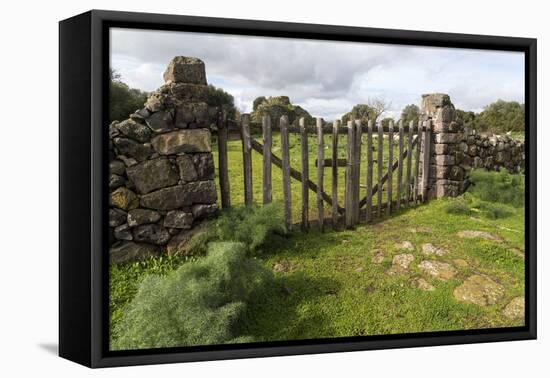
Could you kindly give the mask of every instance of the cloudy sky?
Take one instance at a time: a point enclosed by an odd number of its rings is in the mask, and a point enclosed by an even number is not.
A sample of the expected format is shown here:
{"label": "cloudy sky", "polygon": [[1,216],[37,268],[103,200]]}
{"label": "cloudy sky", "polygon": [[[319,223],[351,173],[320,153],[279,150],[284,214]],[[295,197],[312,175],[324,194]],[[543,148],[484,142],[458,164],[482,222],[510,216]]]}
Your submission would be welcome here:
{"label": "cloudy sky", "polygon": [[148,91],[154,90],[163,84],[162,74],[168,62],[177,55],[198,57],[205,62],[208,83],[222,88],[234,96],[236,106],[243,112],[251,112],[252,102],[258,96],[288,95],[292,103],[300,105],[313,115],[332,120],[349,111],[355,104],[364,103],[374,97],[383,98],[392,104],[386,116],[398,117],[402,108],[411,103],[419,105],[421,93],[447,92],[456,107],[466,110],[480,111],[484,106],[498,99],[524,101],[524,53],[461,49],[417,47],[394,45],[239,36],[180,32],[170,32],[128,29],[111,29],[111,66],[122,75],[122,80],[132,87]]}

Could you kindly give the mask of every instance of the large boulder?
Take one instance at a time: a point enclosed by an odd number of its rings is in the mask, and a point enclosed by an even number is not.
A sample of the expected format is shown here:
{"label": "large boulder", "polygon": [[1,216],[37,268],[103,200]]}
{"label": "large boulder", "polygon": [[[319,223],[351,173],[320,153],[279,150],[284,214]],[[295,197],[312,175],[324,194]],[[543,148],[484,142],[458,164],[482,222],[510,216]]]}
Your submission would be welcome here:
{"label": "large boulder", "polygon": [[152,141],[152,145],[157,152],[162,155],[169,155],[183,153],[188,153],[211,152],[211,143],[209,130],[205,129],[197,129],[191,130],[186,129],[177,131],[170,132],[156,136]]}
{"label": "large boulder", "polygon": [[167,158],[160,158],[146,161],[131,167],[127,168],[127,174],[130,180],[134,183],[136,188],[139,193],[144,194],[148,193],[154,190],[175,185],[178,183],[179,178],[179,174],[177,170],[170,162]]}
{"label": "large boulder", "polygon": [[184,83],[206,85],[207,83],[206,79],[205,66],[203,61],[197,58],[193,57],[177,56],[170,62],[163,75],[165,82],[169,83],[173,82],[178,83]]}

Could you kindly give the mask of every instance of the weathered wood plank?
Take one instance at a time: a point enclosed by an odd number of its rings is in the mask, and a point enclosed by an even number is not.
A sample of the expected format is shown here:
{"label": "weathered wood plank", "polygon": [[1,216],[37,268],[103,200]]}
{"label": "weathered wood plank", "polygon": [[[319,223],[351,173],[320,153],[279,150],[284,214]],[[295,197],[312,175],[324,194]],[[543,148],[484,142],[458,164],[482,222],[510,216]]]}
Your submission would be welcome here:
{"label": "weathered wood plank", "polygon": [[[290,176],[298,181],[302,183],[303,181],[301,172],[297,170],[290,166]],[[251,143],[252,149],[261,154],[263,154],[263,145],[252,138]],[[271,154],[271,163],[278,167],[282,169],[282,161],[279,157],[272,153]],[[306,184],[310,191],[317,192],[317,186],[314,182],[307,178]],[[332,206],[332,201],[331,196],[324,192],[323,193],[323,198],[326,203],[330,206]],[[338,211],[341,215],[345,212],[345,208],[338,206]]]}
{"label": "weathered wood plank", "polygon": [[388,176],[387,183],[387,213],[390,214],[392,210],[392,202],[393,180],[393,130],[394,124],[393,120],[389,120],[388,143],[388,165],[387,178]]}
{"label": "weathered wood plank", "polygon": [[[414,166],[414,174],[413,197],[413,205],[417,205],[420,192],[420,170],[419,172],[420,164],[420,157],[421,143],[417,143],[415,151]],[[416,133],[416,141],[420,141],[422,137],[422,121],[418,120],[418,125]]]}
{"label": "weathered wood plank", "polygon": [[355,143],[356,141],[355,150],[355,156],[354,179],[354,183],[353,190],[354,188],[353,203],[354,217],[353,221],[354,225],[360,222],[359,216],[360,210],[359,204],[360,192],[360,176],[361,158],[362,136],[362,129],[361,120],[357,119],[355,122]]}
{"label": "weathered wood plank", "polygon": [[[283,187],[284,207],[285,224],[289,232],[292,228],[291,186],[290,173],[290,155],[288,125],[288,116],[284,115],[280,119],[281,150],[282,170]],[[273,160],[273,155],[271,157]]]}
{"label": "weathered wood plank", "polygon": [[366,221],[368,222],[372,221],[373,217],[372,210],[373,170],[373,147],[372,142],[373,126],[373,122],[369,119],[367,129],[367,165],[366,188],[366,198],[365,196],[366,204]]}
{"label": "weathered wood plank", "polygon": [[410,202],[411,196],[411,179],[412,157],[412,153],[413,131],[413,121],[410,121],[408,135],[408,142],[406,172],[405,189],[406,191],[405,204],[408,208]]}
{"label": "weathered wood plank", "polygon": [[[375,184],[372,188],[372,194],[373,196],[378,193],[378,184]],[[382,178],[382,184],[383,186],[386,182],[388,178],[388,172],[386,172]],[[360,208],[364,206],[367,202],[366,201],[366,196],[360,201],[359,206]],[[398,167],[398,161],[395,161],[392,167],[393,171],[395,171]],[[403,159],[406,158],[407,154],[407,150],[404,150],[402,155]],[[417,143],[416,139],[413,142],[413,148]]]}
{"label": "weathered wood plank", "polygon": [[[337,159],[336,160],[336,167],[345,167],[347,164],[347,159],[343,158],[339,158]],[[331,158],[325,158],[323,162],[324,167],[333,167],[334,160]],[[315,167],[318,167],[319,163],[317,158],[315,161]]]}
{"label": "weathered wood plank", "polygon": [[252,205],[253,201],[252,178],[252,165],[251,146],[250,123],[250,118],[249,114],[243,114],[242,117],[241,131],[242,135],[243,166],[244,184],[244,189],[245,205]]}
{"label": "weathered wood plank", "polygon": [[267,204],[272,202],[272,172],[271,159],[272,139],[271,118],[267,115],[263,115],[262,120],[263,151],[262,174],[263,203]]}
{"label": "weathered wood plank", "polygon": [[[318,223],[320,231],[323,232],[324,230],[324,204],[322,196],[324,189],[324,165],[318,165],[317,170],[317,184],[316,201],[318,216]],[[324,161],[324,147],[323,124],[323,120],[320,118],[316,118],[317,136],[317,161]]]}
{"label": "weathered wood plank", "polygon": [[308,139],[307,130],[304,117],[299,119],[301,142],[301,155],[302,189],[302,203],[301,226],[302,231],[307,232],[309,229],[309,189],[307,183],[309,179],[308,152]]}
{"label": "weathered wood plank", "polygon": [[383,171],[383,129],[381,121],[376,125],[378,126],[377,157],[377,184],[378,188],[377,197],[377,213],[380,218],[382,211],[382,197],[383,185],[382,181]]}
{"label": "weathered wood plank", "polygon": [[221,199],[221,205],[223,209],[231,208],[230,193],[230,184],[228,170],[228,154],[227,143],[228,139],[227,116],[225,112],[221,112],[218,119],[218,152],[219,150],[218,158],[219,180]]}
{"label": "weathered wood plank", "polygon": [[345,225],[349,228],[353,226],[353,177],[355,157],[354,154],[355,147],[354,139],[355,129],[353,121],[347,121],[347,142],[346,146],[347,150],[347,159],[348,163],[346,167],[345,178],[346,176],[345,189]]}
{"label": "weathered wood plank", "polygon": [[431,129],[432,127],[431,120],[427,120],[425,129],[424,134],[424,147],[423,166],[422,189],[422,201],[425,202],[428,200],[428,192],[429,176],[431,153]]}
{"label": "weathered wood plank", "polygon": [[335,120],[333,124],[332,137],[332,158],[331,160],[332,174],[332,225],[333,229],[336,229],[338,225],[338,169],[339,165],[338,152],[338,130],[340,126],[340,120]]}
{"label": "weathered wood plank", "polygon": [[404,132],[403,123],[401,119],[398,124],[399,130],[398,153],[397,181],[397,193],[396,206],[398,209],[401,207],[402,193],[403,165],[403,158]]}

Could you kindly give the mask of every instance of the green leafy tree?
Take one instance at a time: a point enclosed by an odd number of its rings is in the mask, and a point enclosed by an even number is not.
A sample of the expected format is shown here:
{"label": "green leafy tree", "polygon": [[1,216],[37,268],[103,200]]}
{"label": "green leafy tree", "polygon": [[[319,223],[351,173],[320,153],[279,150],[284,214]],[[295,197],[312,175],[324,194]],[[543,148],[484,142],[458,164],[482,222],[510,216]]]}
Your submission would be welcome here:
{"label": "green leafy tree", "polygon": [[420,115],[420,110],[418,106],[414,104],[410,104],[404,107],[401,114],[401,119],[405,125],[407,125],[412,121],[416,123],[419,119]]}
{"label": "green leafy tree", "polygon": [[381,120],[383,126],[388,128],[390,121],[394,121],[395,122],[393,118],[389,117],[384,118],[382,121]]}
{"label": "green leafy tree", "polygon": [[278,125],[279,120],[282,115],[287,115],[289,119],[290,124],[297,125],[301,117],[306,118],[306,124],[310,125],[313,124],[313,119],[309,113],[300,106],[292,104],[288,96],[274,96],[269,98],[259,97],[254,100],[253,107],[256,107],[251,114],[251,117],[254,122],[261,122],[263,115],[266,114],[270,116],[272,124]]}
{"label": "green leafy tree", "polygon": [[228,119],[235,120],[237,115],[237,110],[234,104],[234,97],[220,88],[218,88],[210,84],[208,87],[206,103],[211,106],[216,108],[221,109],[226,112]]}
{"label": "green leafy tree", "polygon": [[503,133],[511,131],[525,131],[525,105],[514,101],[509,101],[499,100],[485,107],[483,111],[476,117],[476,125],[479,130],[484,131],[490,131],[496,133]]}
{"label": "green leafy tree", "polygon": [[267,101],[267,98],[264,96],[259,96],[261,97],[257,97],[253,102],[253,111],[257,111],[257,110],[259,106],[260,105],[266,101]]}
{"label": "green leafy tree", "polygon": [[130,88],[128,85],[121,81],[121,75],[113,69],[110,69],[110,90],[109,99],[110,103],[109,110],[109,116],[110,122],[117,120],[118,122],[128,118],[130,114],[143,107],[143,106],[147,99],[148,93],[138,89]]}
{"label": "green leafy tree", "polygon": [[461,125],[469,126],[470,127],[475,128],[476,118],[476,114],[472,111],[464,111],[460,109],[456,109],[456,121]]}
{"label": "green leafy tree", "polygon": [[370,120],[375,120],[377,115],[375,109],[370,106],[366,104],[358,104],[353,107],[351,111],[347,113],[342,116],[342,123],[345,124],[350,120],[360,119],[362,123],[366,124]]}

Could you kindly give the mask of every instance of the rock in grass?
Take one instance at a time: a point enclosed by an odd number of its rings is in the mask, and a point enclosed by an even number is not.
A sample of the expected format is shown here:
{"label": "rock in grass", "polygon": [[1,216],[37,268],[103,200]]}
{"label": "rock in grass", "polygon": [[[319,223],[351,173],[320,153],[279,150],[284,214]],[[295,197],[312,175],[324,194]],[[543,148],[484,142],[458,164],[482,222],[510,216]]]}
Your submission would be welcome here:
{"label": "rock in grass", "polygon": [[135,241],[150,243],[158,245],[165,245],[169,241],[171,236],[167,230],[167,229],[157,224],[147,224],[138,226],[133,229],[133,237]]}
{"label": "rock in grass", "polygon": [[426,255],[430,255],[435,254],[439,256],[442,256],[448,253],[448,251],[442,248],[435,247],[432,243],[426,243],[422,245],[422,252]]}
{"label": "rock in grass", "polygon": [[510,319],[521,319],[525,317],[525,298],[522,296],[513,299],[507,304],[503,312],[506,317]]}
{"label": "rock in grass", "polygon": [[411,286],[418,289],[425,291],[434,291],[435,287],[422,278],[416,278],[411,281]]}
{"label": "rock in grass", "polygon": [[459,231],[457,235],[462,238],[466,238],[471,239],[478,238],[493,241],[501,242],[502,238],[498,236],[484,231],[467,230],[463,231]]}
{"label": "rock in grass", "polygon": [[423,271],[433,277],[441,280],[446,281],[452,278],[456,275],[457,271],[451,264],[446,263],[437,261],[429,260],[424,260],[417,266]]}
{"label": "rock in grass", "polygon": [[411,251],[414,250],[414,245],[409,241],[403,241],[402,243],[398,243],[396,244],[396,248],[400,250],[407,250]]}
{"label": "rock in grass", "polygon": [[472,303],[481,306],[486,306],[496,304],[504,294],[504,287],[485,275],[474,275],[470,277],[462,284],[455,289],[453,294],[456,299],[460,301]]}
{"label": "rock in grass", "polygon": [[371,262],[375,264],[380,264],[384,261],[385,257],[384,253],[382,251],[378,250],[375,250],[373,251],[374,255],[371,259]]}
{"label": "rock in grass", "polygon": [[395,275],[404,274],[408,272],[409,264],[414,260],[414,256],[411,254],[400,254],[393,257],[392,264],[391,268],[386,272],[389,275]]}

